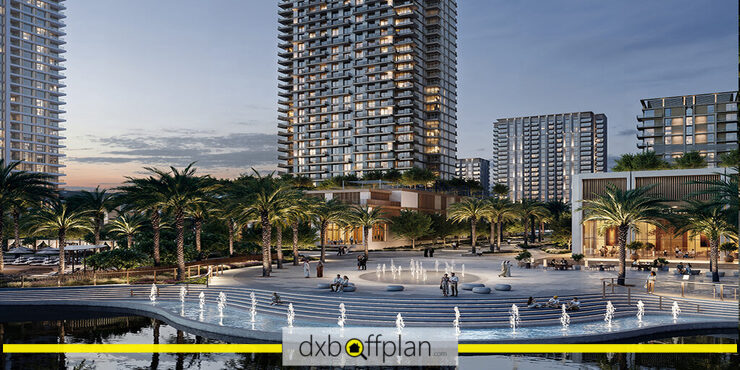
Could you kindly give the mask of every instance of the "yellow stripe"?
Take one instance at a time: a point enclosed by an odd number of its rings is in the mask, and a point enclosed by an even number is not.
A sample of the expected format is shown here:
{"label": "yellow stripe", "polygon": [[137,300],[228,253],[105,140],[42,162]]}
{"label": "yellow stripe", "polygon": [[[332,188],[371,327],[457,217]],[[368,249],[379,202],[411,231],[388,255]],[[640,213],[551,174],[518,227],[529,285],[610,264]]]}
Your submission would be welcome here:
{"label": "yellow stripe", "polygon": [[459,344],[458,349],[459,353],[737,353],[737,345],[733,344]]}
{"label": "yellow stripe", "polygon": [[[479,353],[737,353],[737,345],[733,344],[459,344],[458,349],[460,353],[472,354]],[[282,353],[282,344],[4,344],[3,353],[151,353],[155,352],[162,353]]]}

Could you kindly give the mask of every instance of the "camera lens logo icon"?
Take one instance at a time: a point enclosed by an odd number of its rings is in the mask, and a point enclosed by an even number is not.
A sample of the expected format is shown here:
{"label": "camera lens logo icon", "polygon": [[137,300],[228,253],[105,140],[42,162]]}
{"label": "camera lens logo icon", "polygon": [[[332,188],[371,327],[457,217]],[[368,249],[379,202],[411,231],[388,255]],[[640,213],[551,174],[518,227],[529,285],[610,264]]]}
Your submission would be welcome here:
{"label": "camera lens logo icon", "polygon": [[351,339],[345,344],[345,349],[348,355],[352,357],[356,357],[360,356],[366,360],[368,359],[363,353],[363,344],[360,340],[355,338],[356,339]]}

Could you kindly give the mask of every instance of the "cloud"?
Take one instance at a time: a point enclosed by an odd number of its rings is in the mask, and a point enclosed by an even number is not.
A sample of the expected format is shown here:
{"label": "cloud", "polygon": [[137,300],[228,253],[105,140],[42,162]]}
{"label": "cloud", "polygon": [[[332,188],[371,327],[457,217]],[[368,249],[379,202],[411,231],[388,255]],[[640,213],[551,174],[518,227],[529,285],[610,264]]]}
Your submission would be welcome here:
{"label": "cloud", "polygon": [[115,136],[90,138],[100,148],[106,148],[98,153],[88,156],[70,156],[68,163],[113,164],[139,163],[146,165],[163,165],[184,166],[192,162],[197,162],[197,166],[202,169],[230,169],[245,171],[253,166],[266,167],[274,166],[277,162],[276,135],[257,133],[233,133],[215,136],[210,130],[173,130],[169,135],[155,136],[131,133]]}
{"label": "cloud", "polygon": [[627,129],[623,129],[616,132],[615,133],[614,135],[617,136],[633,136],[637,134],[637,130],[633,128],[629,128]]}

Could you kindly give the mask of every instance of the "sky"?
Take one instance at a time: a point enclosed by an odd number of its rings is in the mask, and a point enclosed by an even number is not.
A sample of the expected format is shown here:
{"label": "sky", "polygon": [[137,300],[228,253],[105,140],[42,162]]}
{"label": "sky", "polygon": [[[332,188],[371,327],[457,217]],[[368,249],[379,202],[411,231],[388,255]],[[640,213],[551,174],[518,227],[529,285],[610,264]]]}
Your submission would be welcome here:
{"label": "sky", "polygon": [[[66,141],[66,188],[113,187],[129,176],[145,174],[143,167],[184,166],[195,160],[200,173],[232,178],[253,168],[262,171],[277,169],[277,0],[157,0],[71,0],[66,2]],[[616,1],[566,0],[536,1],[458,0],[458,157],[492,157],[492,122],[502,117],[581,111],[604,113],[608,116],[608,154],[612,160],[622,153],[636,152],[636,117],[640,112],[640,99],[733,90],[738,89],[738,2],[681,0],[661,1],[630,0]]]}

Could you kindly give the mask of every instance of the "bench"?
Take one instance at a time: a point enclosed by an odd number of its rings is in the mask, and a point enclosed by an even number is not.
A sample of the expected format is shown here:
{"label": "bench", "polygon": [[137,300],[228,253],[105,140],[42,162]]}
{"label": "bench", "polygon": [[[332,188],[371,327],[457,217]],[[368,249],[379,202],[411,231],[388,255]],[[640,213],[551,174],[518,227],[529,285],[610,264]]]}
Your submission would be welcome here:
{"label": "bench", "polygon": [[477,287],[484,287],[484,284],[476,283],[464,283],[460,285],[460,288],[463,290],[471,290]]}
{"label": "bench", "polygon": [[386,287],[386,291],[402,291],[404,290],[404,286],[400,285],[389,285]]}
{"label": "bench", "polygon": [[482,294],[490,294],[491,290],[489,287],[482,286],[480,287],[474,287],[472,290],[473,293]]}
{"label": "bench", "polygon": [[495,290],[500,291],[510,291],[511,289],[511,285],[507,284],[496,284],[494,287]]}

